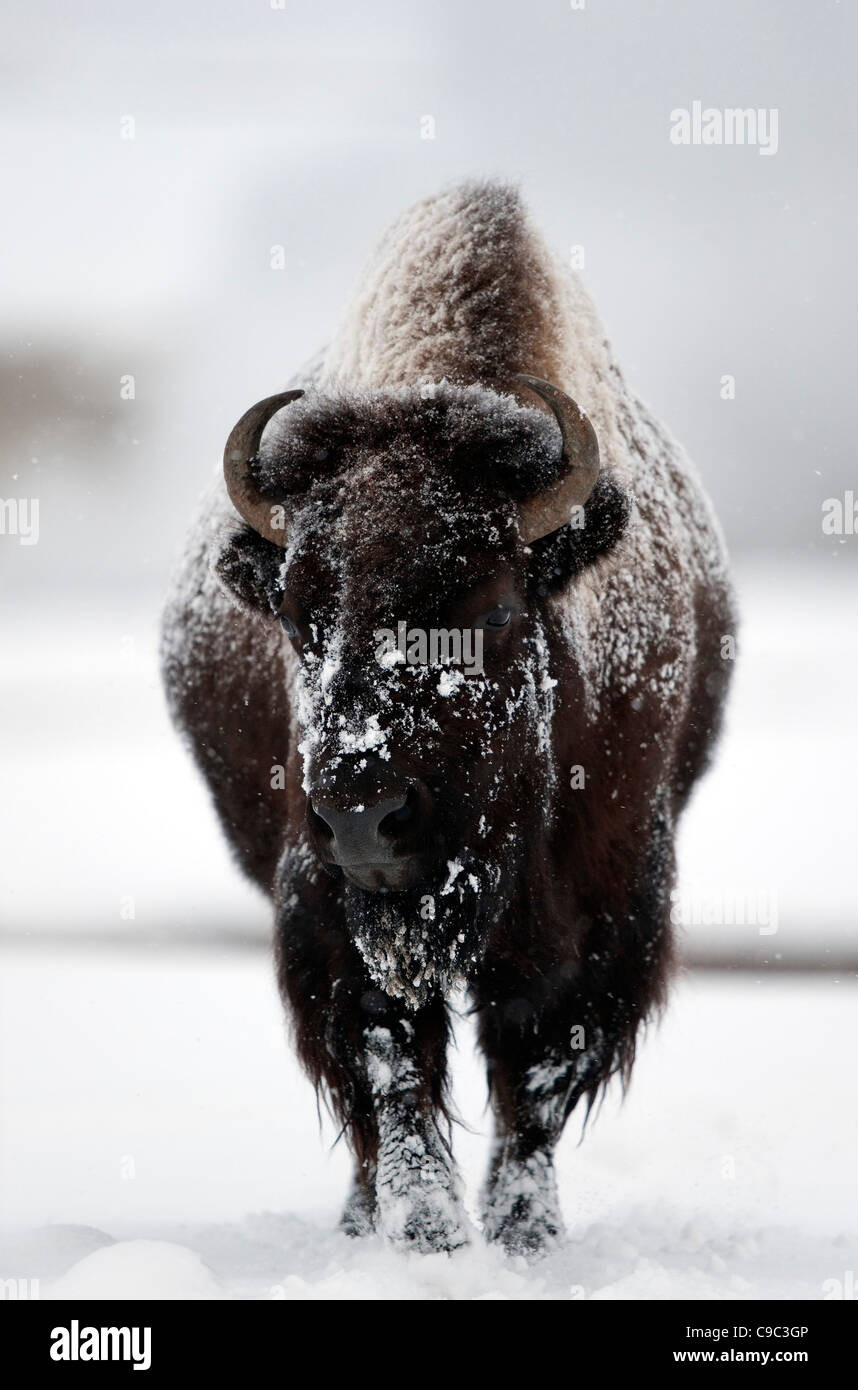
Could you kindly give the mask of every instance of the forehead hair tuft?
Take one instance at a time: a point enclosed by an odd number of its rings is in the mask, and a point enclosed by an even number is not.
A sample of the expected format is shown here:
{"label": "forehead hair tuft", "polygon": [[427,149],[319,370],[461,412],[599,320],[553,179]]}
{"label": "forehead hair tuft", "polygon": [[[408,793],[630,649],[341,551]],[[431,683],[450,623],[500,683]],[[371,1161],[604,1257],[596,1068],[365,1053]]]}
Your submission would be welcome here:
{"label": "forehead hair tuft", "polygon": [[421,459],[450,476],[461,488],[492,486],[518,501],[550,483],[559,469],[560,435],[554,418],[541,410],[520,406],[514,398],[477,386],[457,387],[443,382],[377,391],[328,395],[310,392],[275,418],[263,439],[256,468],[260,490],[269,498],[295,498],[311,493],[315,486],[366,468],[373,458],[382,458],[392,478],[412,479]]}

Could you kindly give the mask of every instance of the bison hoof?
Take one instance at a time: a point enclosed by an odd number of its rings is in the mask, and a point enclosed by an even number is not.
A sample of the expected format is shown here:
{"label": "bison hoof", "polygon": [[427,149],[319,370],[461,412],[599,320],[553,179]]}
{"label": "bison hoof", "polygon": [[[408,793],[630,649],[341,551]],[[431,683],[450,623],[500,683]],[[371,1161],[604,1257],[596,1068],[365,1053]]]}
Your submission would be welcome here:
{"label": "bison hoof", "polygon": [[378,1224],[386,1240],[397,1248],[425,1253],[450,1252],[468,1243],[466,1220],[462,1206],[457,1175],[445,1156],[426,1145],[416,1136],[411,1136],[408,1145],[399,1149],[394,1163],[380,1162],[377,1188]]}
{"label": "bison hoof", "polygon": [[539,1258],[557,1245],[564,1232],[551,1156],[544,1151],[538,1151],[523,1160],[504,1160],[491,1179],[484,1206],[484,1235],[489,1242],[499,1244],[508,1254],[533,1259]]}
{"label": "bison hoof", "polygon": [[376,1215],[374,1198],[366,1184],[359,1179],[355,1178],[340,1219],[340,1229],[351,1238],[364,1238],[374,1233],[376,1225]]}
{"label": "bison hoof", "polygon": [[461,1198],[460,1182],[448,1150],[440,1139],[436,1127],[409,1113],[399,1114],[395,1111],[386,1113],[379,1153],[376,1186],[378,1226],[388,1243],[401,1249],[427,1253],[450,1252],[468,1243],[467,1225]]}
{"label": "bison hoof", "polygon": [[468,1237],[463,1214],[447,1189],[434,1189],[397,1201],[382,1211],[381,1224],[384,1235],[390,1244],[400,1249],[424,1254],[450,1252],[467,1244]]}

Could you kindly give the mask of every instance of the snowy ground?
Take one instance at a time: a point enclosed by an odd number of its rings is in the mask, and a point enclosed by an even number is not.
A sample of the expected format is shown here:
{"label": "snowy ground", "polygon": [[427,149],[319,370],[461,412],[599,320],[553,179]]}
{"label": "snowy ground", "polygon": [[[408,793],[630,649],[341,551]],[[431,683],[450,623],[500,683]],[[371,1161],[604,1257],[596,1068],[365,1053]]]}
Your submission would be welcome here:
{"label": "snowy ground", "polygon": [[[663,1024],[646,1040],[627,1102],[610,1097],[579,1147],[577,1127],[564,1137],[558,1166],[570,1238],[562,1249],[532,1269],[474,1244],[454,1257],[396,1256],[374,1241],[353,1243],[335,1231],[350,1167],[342,1145],[331,1150],[331,1126],[318,1133],[312,1095],[286,1043],[268,963],[261,954],[122,951],[113,955],[56,947],[4,951],[1,1175],[4,1238],[0,1278],[39,1279],[41,1295],[356,1299],[509,1298],[822,1298],[825,1284],[858,1269],[858,1215],[855,1186],[854,1037],[855,982],[830,976],[763,978],[707,973],[686,977]],[[488,1149],[483,1077],[464,1022],[455,1059],[455,1096],[468,1128],[454,1138],[472,1211]]]}

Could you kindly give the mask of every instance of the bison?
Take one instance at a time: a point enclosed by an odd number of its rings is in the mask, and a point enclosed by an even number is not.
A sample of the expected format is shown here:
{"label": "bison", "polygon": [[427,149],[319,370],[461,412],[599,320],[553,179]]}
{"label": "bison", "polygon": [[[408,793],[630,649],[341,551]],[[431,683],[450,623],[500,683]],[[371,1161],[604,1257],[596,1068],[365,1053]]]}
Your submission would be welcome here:
{"label": "bison", "polygon": [[[612,1076],[629,1079],[640,1024],[662,1004],[674,961],[670,911],[677,820],[714,747],[728,684],[734,616],[723,543],[708,501],[684,453],[625,384],[587,293],[548,251],[512,186],[470,182],[418,203],[384,237],[332,342],[289,386],[246,411],[227,439],[222,472],[196,524],[165,615],[163,668],[171,711],[209,785],[220,820],[240,866],[273,902],[277,976],[303,1067],[326,1098],[355,1156],[355,1177],[341,1223],[354,1236],[379,1230],[392,1244],[422,1251],[452,1250],[470,1238],[451,1149],[447,1057],[450,992],[466,990],[487,1067],[495,1134],[482,1208],[484,1237],[513,1253],[538,1256],[563,1232],[552,1156],[566,1121],[580,1100],[587,1111]],[[456,662],[462,633],[481,660]]]}

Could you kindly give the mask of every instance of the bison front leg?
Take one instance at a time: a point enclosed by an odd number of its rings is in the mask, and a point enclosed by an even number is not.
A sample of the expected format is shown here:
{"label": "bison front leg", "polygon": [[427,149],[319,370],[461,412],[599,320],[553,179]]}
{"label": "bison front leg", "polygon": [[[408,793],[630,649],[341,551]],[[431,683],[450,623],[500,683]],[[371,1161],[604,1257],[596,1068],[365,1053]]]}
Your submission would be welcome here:
{"label": "bison front leg", "polygon": [[583,912],[563,933],[510,932],[504,952],[489,952],[474,988],[482,1048],[487,1058],[497,1137],[484,1198],[485,1235],[515,1254],[536,1255],[550,1247],[563,1231],[554,1171],[553,1154],[568,1117],[583,1096],[590,1102],[613,1075],[629,1080],[639,1025],[663,1002],[672,963],[670,891],[675,871],[669,817],[657,814],[648,835],[622,855],[629,869],[628,880],[615,883],[609,895],[597,881],[579,896]]}
{"label": "bison front leg", "polygon": [[501,1244],[511,1253],[535,1256],[550,1248],[564,1232],[552,1157],[567,1119],[582,1096],[590,1101],[615,1073],[627,1080],[633,1059],[637,1029],[650,1010],[659,1004],[670,961],[670,935],[660,917],[627,916],[623,919],[607,915],[593,927],[589,940],[591,953],[582,967],[574,960],[542,961],[537,972],[525,975],[506,961],[488,962],[477,991],[481,1044],[486,1055],[497,1131],[484,1198],[484,1226],[487,1239]]}
{"label": "bison front leg", "polygon": [[347,1235],[353,1238],[362,1238],[370,1235],[375,1231],[377,1214],[375,1193],[376,1171],[375,1163],[365,1160],[356,1164],[351,1187],[340,1220],[340,1229]]}
{"label": "bison front leg", "polygon": [[421,1057],[420,1033],[426,1034],[426,1021],[418,1016],[413,1022],[405,1018],[372,1024],[365,1032],[366,1063],[378,1134],[376,1183],[375,1188],[379,1229],[392,1244],[425,1252],[450,1251],[467,1242],[466,1222],[461,1199],[461,1185],[451,1157],[449,1142],[439,1127],[439,1113],[431,1092],[438,1087]]}
{"label": "bison front leg", "polygon": [[357,1237],[378,1229],[392,1244],[422,1251],[452,1250],[467,1240],[458,1179],[440,1125],[445,1113],[447,1012],[440,997],[413,1013],[375,987],[344,926],[336,886],[300,861],[299,872],[284,873],[277,939],[279,986],[292,1018],[299,1057],[314,1084],[326,1093],[356,1159],[355,1175],[341,1223],[344,1230]]}
{"label": "bison front leg", "polygon": [[483,1015],[482,1041],[489,1058],[489,1074],[495,1118],[495,1135],[483,1200],[484,1235],[488,1241],[502,1245],[508,1253],[532,1257],[549,1250],[564,1233],[554,1166],[554,1151],[573,1101],[580,1062],[555,1040],[557,1019],[538,1018],[533,1004],[520,989],[505,1005],[494,1003]]}

